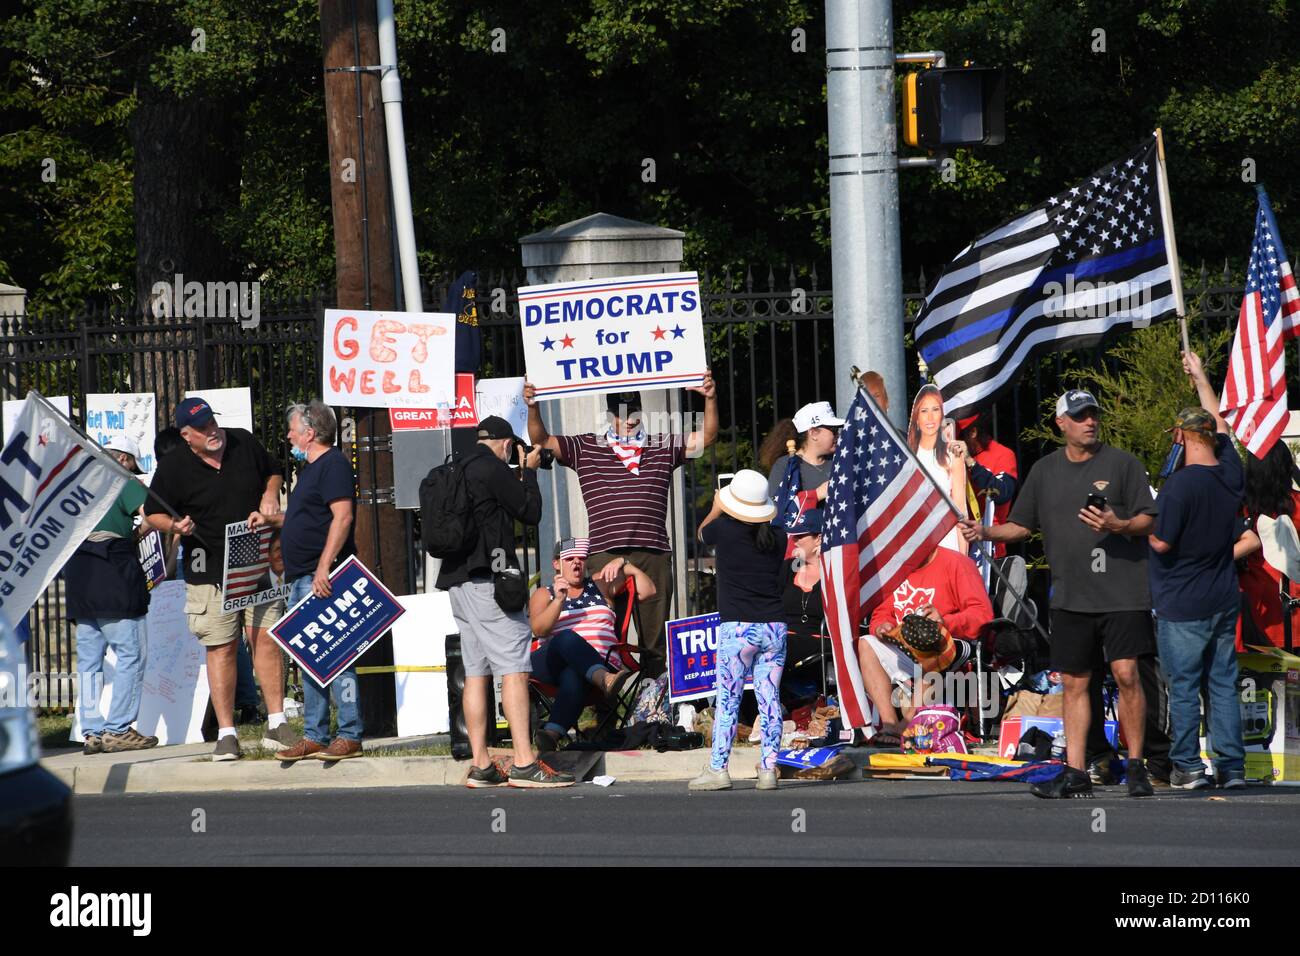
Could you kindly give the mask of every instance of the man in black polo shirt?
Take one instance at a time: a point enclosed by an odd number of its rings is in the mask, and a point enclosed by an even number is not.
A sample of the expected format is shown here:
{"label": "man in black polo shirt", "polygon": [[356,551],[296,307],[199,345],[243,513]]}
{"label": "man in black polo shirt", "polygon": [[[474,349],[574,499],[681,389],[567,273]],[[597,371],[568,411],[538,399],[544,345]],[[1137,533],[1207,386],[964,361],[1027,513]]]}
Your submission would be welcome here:
{"label": "man in black polo shirt", "polygon": [[[225,562],[225,528],[228,523],[250,520],[258,513],[279,514],[283,470],[247,430],[219,427],[208,404],[199,397],[183,400],[175,410],[175,422],[187,446],[161,459],[151,485],[157,497],[150,496],[145,506],[150,525],[164,532],[185,536],[183,572],[186,583],[186,613],[190,629],[206,648],[209,691],[220,730],[213,760],[237,760],[241,755],[234,719],[237,649],[242,627],[247,627],[255,667],[269,714],[262,746],[279,751],[298,742],[283,715],[283,655],[266,630],[284,613],[283,600],[223,614],[221,589]],[[168,502],[183,518],[173,518],[157,500]]]}

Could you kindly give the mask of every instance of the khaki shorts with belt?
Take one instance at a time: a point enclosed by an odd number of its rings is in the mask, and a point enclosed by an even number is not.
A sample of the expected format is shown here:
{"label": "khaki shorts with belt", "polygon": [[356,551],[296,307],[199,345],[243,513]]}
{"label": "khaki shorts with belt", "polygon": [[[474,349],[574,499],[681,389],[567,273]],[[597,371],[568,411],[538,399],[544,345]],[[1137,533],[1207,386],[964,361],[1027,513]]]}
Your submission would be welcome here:
{"label": "khaki shorts with belt", "polygon": [[285,601],[279,600],[231,612],[222,612],[222,591],[218,585],[187,583],[185,609],[189,628],[204,647],[218,647],[226,645],[240,637],[245,626],[255,628],[269,628],[285,613]]}

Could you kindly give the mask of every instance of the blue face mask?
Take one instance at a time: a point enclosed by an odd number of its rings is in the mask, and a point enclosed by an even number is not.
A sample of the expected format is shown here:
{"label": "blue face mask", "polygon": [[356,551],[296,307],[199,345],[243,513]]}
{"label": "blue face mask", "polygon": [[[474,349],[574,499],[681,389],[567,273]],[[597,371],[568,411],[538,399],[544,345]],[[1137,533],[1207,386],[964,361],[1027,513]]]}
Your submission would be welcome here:
{"label": "blue face mask", "polygon": [[306,451],[302,450],[295,446],[291,446],[291,454],[294,459],[298,461],[306,461],[308,457]]}

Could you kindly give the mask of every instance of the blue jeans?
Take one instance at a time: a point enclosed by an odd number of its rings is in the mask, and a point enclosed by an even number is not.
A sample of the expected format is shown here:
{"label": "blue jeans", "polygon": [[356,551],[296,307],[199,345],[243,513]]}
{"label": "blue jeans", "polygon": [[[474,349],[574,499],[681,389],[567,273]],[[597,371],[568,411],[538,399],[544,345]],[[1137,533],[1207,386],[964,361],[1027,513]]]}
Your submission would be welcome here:
{"label": "blue jeans", "polygon": [[1161,666],[1168,680],[1172,729],[1171,762],[1185,772],[1199,773],[1203,769],[1198,738],[1201,721],[1200,694],[1204,682],[1206,692],[1209,730],[1215,755],[1214,765],[1219,774],[1244,772],[1244,746],[1238,695],[1238,674],[1235,645],[1235,632],[1239,608],[1235,606],[1206,618],[1189,621],[1157,620],[1157,635]]}
{"label": "blue jeans", "polygon": [[[82,618],[77,621],[76,637],[81,715],[83,735],[121,734],[125,732],[137,718],[146,659],[146,638],[145,617],[133,618]],[[99,703],[105,653],[109,646],[116,653],[116,662],[111,704],[107,720],[101,717]]]}
{"label": "blue jeans", "polygon": [[[349,666],[331,682],[328,692],[317,683],[310,673],[303,671],[302,678],[304,701],[304,737],[322,746],[329,742],[329,709],[331,695],[338,710],[338,737],[359,742],[362,737],[362,725],[358,702],[359,682],[354,666]],[[290,608],[311,593],[313,575],[303,575],[290,582],[291,588],[287,603]]]}
{"label": "blue jeans", "polygon": [[533,676],[545,683],[556,686],[557,690],[545,728],[562,735],[575,725],[582,712],[588,689],[597,675],[607,670],[599,653],[579,635],[572,631],[565,630],[554,633],[529,657]]}

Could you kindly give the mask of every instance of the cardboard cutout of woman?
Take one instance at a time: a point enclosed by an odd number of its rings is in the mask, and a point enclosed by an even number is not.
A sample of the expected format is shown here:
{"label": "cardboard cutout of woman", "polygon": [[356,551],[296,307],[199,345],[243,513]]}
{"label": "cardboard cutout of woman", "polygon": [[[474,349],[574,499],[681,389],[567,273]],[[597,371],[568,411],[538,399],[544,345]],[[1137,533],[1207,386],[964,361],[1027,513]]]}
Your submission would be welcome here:
{"label": "cardboard cutout of woman", "polygon": [[[939,388],[932,384],[926,384],[918,392],[913,403],[908,432],[908,443],[920,462],[939,485],[947,490],[964,518],[967,514],[967,457],[965,444],[955,438],[955,425],[951,419],[944,419],[942,397]],[[942,546],[963,554],[969,552],[959,532],[955,529],[940,542]]]}

